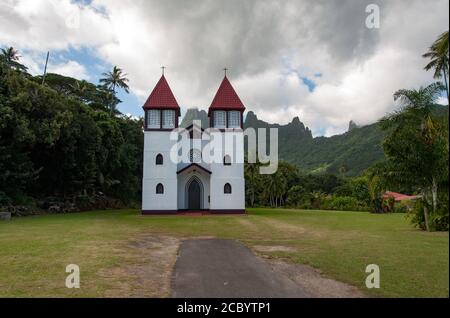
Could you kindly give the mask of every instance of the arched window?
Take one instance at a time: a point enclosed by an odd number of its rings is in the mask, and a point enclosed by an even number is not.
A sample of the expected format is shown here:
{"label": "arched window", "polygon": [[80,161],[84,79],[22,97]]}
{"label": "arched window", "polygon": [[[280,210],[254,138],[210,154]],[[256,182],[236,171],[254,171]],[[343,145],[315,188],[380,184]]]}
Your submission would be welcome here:
{"label": "arched window", "polygon": [[227,166],[230,166],[231,164],[231,157],[229,155],[225,155],[223,160],[223,164]]}
{"label": "arched window", "polygon": [[164,194],[164,187],[160,182],[156,187],[156,194]]}
{"label": "arched window", "polygon": [[162,154],[158,154],[156,157],[156,165],[163,165],[163,158]]}
{"label": "arched window", "polygon": [[231,194],[232,192],[232,188],[230,184],[228,183],[227,182],[224,186],[224,193],[227,194]]}

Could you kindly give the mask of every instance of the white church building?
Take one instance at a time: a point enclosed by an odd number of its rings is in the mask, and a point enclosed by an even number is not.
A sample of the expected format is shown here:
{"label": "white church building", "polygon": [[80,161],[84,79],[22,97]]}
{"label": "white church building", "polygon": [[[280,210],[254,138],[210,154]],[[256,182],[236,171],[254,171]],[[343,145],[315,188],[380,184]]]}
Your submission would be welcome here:
{"label": "white church building", "polygon": [[227,155],[229,148],[223,144],[220,152],[224,159],[205,162],[202,157],[202,151],[207,142],[201,137],[206,131],[195,125],[186,128],[185,134],[190,141],[182,144],[186,149],[180,149],[182,160],[178,162],[171,159],[171,150],[177,142],[171,135],[173,130],[177,128],[180,115],[180,107],[163,73],[143,107],[145,112],[143,181],[142,194],[142,214],[175,214],[191,212],[217,214],[238,214],[245,213],[245,188],[243,156],[243,114],[245,107],[226,76],[226,74],[208,110],[209,124],[224,139],[233,135],[233,147],[239,147]]}

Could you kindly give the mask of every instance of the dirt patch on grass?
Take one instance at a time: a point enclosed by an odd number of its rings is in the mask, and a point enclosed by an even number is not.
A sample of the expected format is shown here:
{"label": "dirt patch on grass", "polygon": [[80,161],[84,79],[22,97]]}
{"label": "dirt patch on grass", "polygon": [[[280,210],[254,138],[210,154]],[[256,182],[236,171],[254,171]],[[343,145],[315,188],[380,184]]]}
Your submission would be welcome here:
{"label": "dirt patch on grass", "polygon": [[307,265],[297,264],[290,264],[279,260],[275,260],[267,260],[274,271],[286,276],[297,284],[305,288],[313,297],[322,298],[364,298],[368,296],[354,286],[328,278],[322,276],[319,271]]}
{"label": "dirt patch on grass", "polygon": [[257,231],[259,230],[258,226],[254,223],[245,218],[240,218],[236,219],[240,225],[247,228],[251,231]]}
{"label": "dirt patch on grass", "polygon": [[180,244],[180,240],[176,238],[167,236],[142,235],[126,243],[121,249],[124,256],[123,263],[118,266],[102,271],[101,276],[106,277],[111,277],[115,284],[105,291],[105,297],[167,297],[170,293],[170,279],[172,270],[175,263],[178,249]]}
{"label": "dirt patch on grass", "polygon": [[258,245],[252,246],[252,248],[259,252],[295,252],[298,250],[293,247],[281,246],[280,246]]}

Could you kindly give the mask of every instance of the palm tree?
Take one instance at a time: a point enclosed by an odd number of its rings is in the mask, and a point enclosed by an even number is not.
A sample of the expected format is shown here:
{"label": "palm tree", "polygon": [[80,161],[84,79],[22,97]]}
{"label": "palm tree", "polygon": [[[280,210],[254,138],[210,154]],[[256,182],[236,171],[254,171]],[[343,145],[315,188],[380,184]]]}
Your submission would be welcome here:
{"label": "palm tree", "polygon": [[27,67],[19,63],[20,55],[19,57],[18,51],[12,47],[7,48],[1,49],[1,53],[0,60],[10,67],[12,69],[13,69],[25,72],[27,69]]}
{"label": "palm tree", "polygon": [[88,86],[88,82],[84,80],[80,81],[76,80],[73,84],[70,84],[70,86],[72,90],[71,94],[83,101],[86,101],[86,93],[87,93],[89,88]]}
{"label": "palm tree", "polygon": [[383,148],[387,158],[387,174],[391,180],[396,180],[400,184],[417,186],[421,191],[422,199],[424,203],[424,214],[426,230],[429,230],[429,218],[427,204],[428,193],[431,191],[433,212],[437,209],[438,184],[443,180],[448,180],[448,128],[446,131],[444,125],[440,123],[441,119],[433,114],[433,105],[444,89],[441,83],[435,83],[426,87],[415,90],[408,90],[404,89],[397,91],[394,95],[394,99],[402,103],[401,110],[387,116],[380,120],[381,128],[390,131],[383,144]]}
{"label": "palm tree", "polygon": [[74,82],[75,83],[70,85],[70,86],[76,94],[80,96],[86,91],[88,87],[87,88],[87,83],[85,80],[79,81],[78,80]]}
{"label": "palm tree", "polygon": [[434,69],[434,78],[437,79],[444,77],[445,84],[447,95],[447,100],[449,97],[449,91],[447,78],[448,74],[449,60],[449,31],[445,31],[447,32],[442,33],[438,38],[432,45],[427,53],[423,54],[423,57],[431,59],[431,61],[425,66],[425,70]]}
{"label": "palm tree", "polygon": [[[127,83],[128,82],[129,82],[128,78],[126,78],[127,74],[124,74],[122,70],[116,66],[114,66],[112,71],[107,73],[103,73],[104,78],[100,79],[100,82],[110,90],[111,90],[114,97],[115,97],[116,93],[116,88],[122,88],[127,93],[129,93],[129,87]],[[115,107],[112,100],[110,107],[110,113],[112,114],[113,110]]]}

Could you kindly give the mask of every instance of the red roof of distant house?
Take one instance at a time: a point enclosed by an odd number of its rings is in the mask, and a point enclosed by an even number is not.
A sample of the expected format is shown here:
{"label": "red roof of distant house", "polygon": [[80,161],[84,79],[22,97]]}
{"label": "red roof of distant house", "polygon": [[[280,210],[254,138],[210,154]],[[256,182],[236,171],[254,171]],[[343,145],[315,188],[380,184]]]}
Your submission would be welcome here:
{"label": "red roof of distant house", "polygon": [[415,195],[412,196],[399,193],[388,191],[383,196],[383,198],[388,199],[386,198],[393,197],[395,201],[411,200],[419,198],[419,196]]}
{"label": "red roof of distant house", "polygon": [[160,79],[156,85],[142,108],[146,109],[174,109],[179,110],[179,106],[163,74]]}
{"label": "red roof of distant house", "polygon": [[235,110],[244,111],[245,107],[237,94],[226,76],[225,76],[210,106],[209,111],[216,109],[219,110]]}

